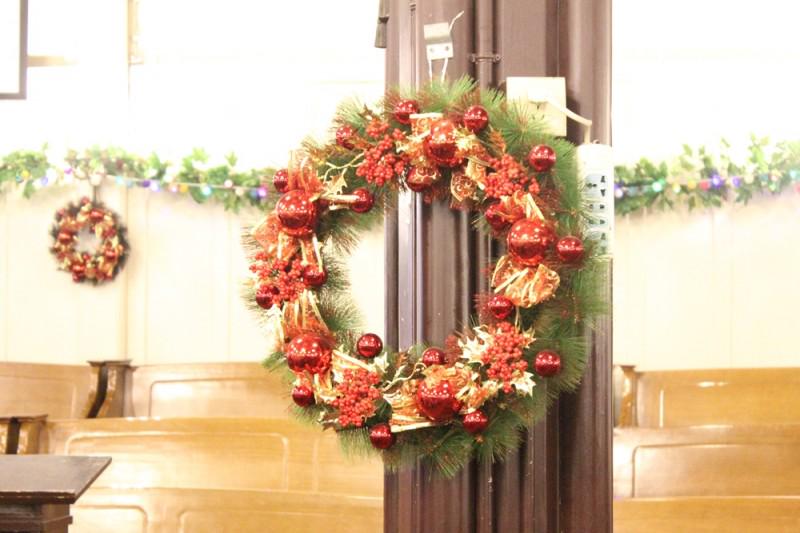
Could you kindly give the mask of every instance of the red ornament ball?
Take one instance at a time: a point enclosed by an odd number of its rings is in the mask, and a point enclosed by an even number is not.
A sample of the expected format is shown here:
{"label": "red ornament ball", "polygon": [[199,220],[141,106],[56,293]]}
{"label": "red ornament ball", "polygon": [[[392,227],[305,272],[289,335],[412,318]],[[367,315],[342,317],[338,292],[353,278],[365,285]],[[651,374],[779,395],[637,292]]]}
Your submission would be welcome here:
{"label": "red ornament ball", "polygon": [[363,335],[358,339],[356,347],[358,353],[363,357],[368,358],[372,358],[379,354],[383,349],[383,345],[382,341],[378,335],[372,333],[368,333]]}
{"label": "red ornament ball", "polygon": [[336,131],[335,136],[337,144],[342,147],[346,149],[351,150],[355,147],[352,141],[356,134],[355,129],[351,126],[346,124],[339,127]]}
{"label": "red ornament ball", "polygon": [[115,249],[111,248],[106,248],[103,254],[105,260],[110,261],[115,261],[118,257],[117,251]]}
{"label": "red ornament ball", "polygon": [[411,190],[418,193],[429,189],[434,182],[439,178],[439,171],[434,167],[412,167],[405,179],[406,186]]}
{"label": "red ornament ball", "polygon": [[399,101],[395,106],[393,112],[394,119],[403,124],[408,125],[411,121],[410,115],[418,113],[420,112],[419,104],[413,100],[404,99]]}
{"label": "red ornament ball", "polygon": [[485,128],[489,121],[488,113],[484,107],[479,105],[473,105],[466,109],[463,115],[463,122],[465,127],[474,133],[478,133]]}
{"label": "red ornament ball", "polygon": [[308,286],[316,288],[324,285],[327,280],[328,275],[325,269],[313,264],[308,264],[303,271],[303,279]]}
{"label": "red ornament ball", "polygon": [[421,358],[422,361],[425,366],[438,365],[443,365],[446,361],[445,354],[440,348],[431,347],[423,351]]}
{"label": "red ornament ball", "polygon": [[429,419],[438,422],[442,422],[451,419],[461,409],[461,402],[457,400],[455,396],[456,392],[448,380],[442,380],[435,384],[430,384],[423,380],[418,387],[416,395],[416,404],[419,410]]}
{"label": "red ornament ball", "polygon": [[292,391],[292,399],[298,406],[303,407],[307,407],[315,403],[315,399],[313,391],[310,387],[304,384],[300,384],[302,385],[295,386]]}
{"label": "red ornament ball", "polygon": [[78,282],[82,281],[85,277],[86,269],[85,265],[82,263],[75,263],[71,268],[72,278],[74,282]]}
{"label": "red ornament ball", "polygon": [[561,358],[556,352],[548,350],[544,350],[537,353],[534,363],[534,366],[536,373],[543,377],[550,377],[559,373],[561,369]]}
{"label": "red ornament ball", "polygon": [[567,236],[558,240],[556,247],[557,254],[562,261],[566,263],[572,263],[580,261],[583,257],[584,253],[584,247],[582,242],[578,237],[572,236]]}
{"label": "red ornament ball", "polygon": [[499,233],[505,231],[510,225],[510,223],[502,212],[501,207],[499,203],[493,203],[487,207],[484,213],[485,218],[494,231]]}
{"label": "red ornament ball", "polygon": [[388,424],[379,424],[374,426],[370,430],[370,441],[375,448],[383,450],[390,448],[395,443],[395,436],[391,431],[391,429]]}
{"label": "red ornament ball", "polygon": [[92,209],[89,214],[89,218],[91,222],[96,224],[100,222],[104,219],[105,215],[105,214],[102,210],[98,209]]}
{"label": "red ornament ball", "polygon": [[273,177],[273,185],[276,191],[283,193],[287,192],[289,187],[289,174],[287,169],[281,169],[276,171]]}
{"label": "red ornament ball", "polygon": [[463,426],[465,430],[471,434],[475,434],[480,433],[485,430],[489,422],[488,416],[482,411],[476,410],[465,415],[463,419]]}
{"label": "red ornament ball", "polygon": [[509,298],[500,294],[495,294],[487,301],[487,308],[494,317],[499,320],[504,320],[510,316],[514,309],[514,305]]}
{"label": "red ornament ball", "polygon": [[374,196],[370,191],[365,188],[358,188],[351,192],[353,195],[357,197],[356,201],[349,206],[355,213],[365,213],[371,210],[374,204]]}
{"label": "red ornament ball", "polygon": [[296,336],[285,346],[285,354],[289,368],[296,372],[306,371],[313,374],[323,373],[329,369],[331,357],[331,349],[323,338],[315,334],[308,333]]}
{"label": "red ornament ball", "polygon": [[550,146],[544,145],[534,145],[531,149],[528,155],[528,163],[536,172],[546,172],[552,169],[556,161],[556,153]]}
{"label": "red ornament ball", "polygon": [[431,124],[430,133],[426,138],[424,142],[424,147],[426,155],[439,166],[452,167],[458,166],[461,162],[460,158],[456,157],[457,150],[456,137],[456,126],[451,120],[443,118],[435,121]]}
{"label": "red ornament ball", "polygon": [[509,253],[513,261],[523,266],[534,267],[541,263],[547,250],[552,246],[555,240],[555,236],[551,228],[543,220],[536,218],[526,218],[518,221],[513,225],[507,236],[507,242]]}
{"label": "red ornament ball", "polygon": [[256,303],[262,308],[267,309],[271,308],[273,304],[272,293],[266,288],[259,288],[256,294],[255,299]]}
{"label": "red ornament ball", "polygon": [[305,237],[312,234],[316,226],[318,215],[318,211],[316,203],[312,199],[310,193],[303,190],[293,190],[286,193],[281,197],[276,206],[277,215],[283,231],[291,236],[298,237]]}
{"label": "red ornament ball", "polygon": [[67,231],[60,231],[58,234],[57,238],[58,242],[62,243],[63,244],[68,244],[72,242],[73,238],[73,234]]}

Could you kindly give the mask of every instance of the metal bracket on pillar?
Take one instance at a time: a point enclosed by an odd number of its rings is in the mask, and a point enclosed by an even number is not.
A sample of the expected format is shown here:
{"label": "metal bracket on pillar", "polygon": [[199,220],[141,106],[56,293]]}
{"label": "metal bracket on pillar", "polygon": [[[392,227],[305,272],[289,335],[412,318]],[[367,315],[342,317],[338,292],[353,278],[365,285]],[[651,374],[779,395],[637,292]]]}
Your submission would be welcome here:
{"label": "metal bracket on pillar", "polygon": [[501,61],[501,55],[499,54],[480,55],[473,53],[468,55],[469,61],[473,63],[486,62],[497,63]]}

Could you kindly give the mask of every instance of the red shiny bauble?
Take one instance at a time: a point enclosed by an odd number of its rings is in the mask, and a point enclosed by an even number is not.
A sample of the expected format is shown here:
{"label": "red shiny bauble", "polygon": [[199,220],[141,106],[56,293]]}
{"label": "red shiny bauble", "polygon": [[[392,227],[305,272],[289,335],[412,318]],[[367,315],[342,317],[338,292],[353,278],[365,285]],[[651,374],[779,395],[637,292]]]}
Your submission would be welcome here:
{"label": "red shiny bauble", "polygon": [[255,298],[256,303],[262,308],[267,309],[271,308],[273,304],[272,294],[268,289],[264,288],[260,288],[257,292]]}
{"label": "red shiny bauble", "polygon": [[584,249],[583,242],[578,237],[572,236],[567,236],[558,240],[556,247],[557,254],[562,261],[566,263],[572,263],[580,261],[583,257],[584,253]]}
{"label": "red shiny bauble", "polygon": [[543,377],[550,377],[559,373],[561,369],[561,358],[556,352],[548,350],[544,350],[537,353],[534,363],[534,368],[537,374]]}
{"label": "red shiny bauble", "polygon": [[273,177],[273,185],[276,190],[281,193],[287,192],[289,185],[289,174],[287,169],[281,169],[276,171]]}
{"label": "red shiny bauble", "polygon": [[487,308],[494,317],[499,320],[504,320],[510,316],[514,309],[514,305],[509,298],[500,294],[495,294],[487,302]]}
{"label": "red shiny bauble", "polygon": [[445,354],[440,348],[431,347],[424,350],[422,354],[421,359],[424,365],[428,366],[435,365],[441,365],[445,364],[446,360]]}
{"label": "red shiny bauble", "polygon": [[461,402],[457,400],[455,396],[456,392],[448,380],[442,380],[434,385],[430,385],[423,380],[418,387],[416,395],[416,404],[419,410],[428,418],[437,422],[442,422],[450,419],[461,409]]}
{"label": "red shiny bauble", "polygon": [[509,253],[513,261],[523,266],[534,267],[541,263],[547,250],[552,246],[555,240],[555,235],[550,227],[539,218],[528,218],[517,221],[512,227],[507,236],[507,242]]}
{"label": "red shiny bauble", "polygon": [[419,105],[416,101],[405,99],[406,100],[401,100],[394,106],[393,115],[396,121],[407,125],[411,122],[410,115],[419,113]]}
{"label": "red shiny bauble", "polygon": [[412,167],[405,179],[405,183],[409,189],[415,192],[422,192],[430,188],[433,183],[439,176],[439,170],[433,167]]}
{"label": "red shiny bauble", "polygon": [[346,124],[341,126],[337,129],[335,134],[336,142],[338,145],[349,150],[353,149],[354,145],[352,141],[356,134],[355,129],[351,126]]}
{"label": "red shiny bauble", "polygon": [[484,213],[484,216],[489,224],[495,232],[501,232],[506,230],[510,225],[510,223],[503,213],[499,203],[493,203],[487,207]]}
{"label": "red shiny bauble", "polygon": [[424,147],[426,155],[439,166],[452,167],[458,166],[461,162],[460,158],[456,157],[457,150],[456,135],[456,126],[450,119],[439,119],[432,123],[430,129],[430,134],[425,138]]}
{"label": "red shiny bauble", "polygon": [[358,199],[349,206],[355,213],[365,213],[371,210],[374,204],[374,196],[370,191],[365,188],[358,188],[351,192]]}
{"label": "red shiny bauble", "polygon": [[318,335],[308,333],[296,336],[285,347],[285,354],[289,368],[296,372],[306,371],[313,374],[326,372],[330,365],[331,349],[323,338]]}
{"label": "red shiny bauble", "polygon": [[311,388],[304,384],[300,384],[302,385],[295,386],[292,391],[292,399],[298,406],[303,407],[307,407],[315,403],[315,399],[313,391]]}
{"label": "red shiny bauble", "polygon": [[389,448],[395,443],[395,435],[391,432],[391,428],[386,424],[378,424],[370,429],[370,441],[375,448],[384,450]]}
{"label": "red shiny bauble", "polygon": [[528,155],[528,163],[536,172],[547,172],[554,167],[556,160],[556,153],[550,146],[544,145],[534,145],[531,149]]}
{"label": "red shiny bauble", "polygon": [[78,282],[82,281],[85,277],[86,272],[86,268],[84,264],[80,263],[75,263],[71,268],[71,270],[73,281]]}
{"label": "red shiny bauble", "polygon": [[276,210],[278,218],[281,224],[281,229],[286,233],[295,237],[302,237],[309,236],[315,229],[318,216],[318,211],[316,203],[311,198],[310,193],[300,189],[287,192],[281,197],[276,206]]}
{"label": "red shiny bauble", "polygon": [[324,285],[327,280],[328,275],[325,269],[313,264],[308,264],[303,271],[303,279],[308,286],[316,288]]}
{"label": "red shiny bauble", "polygon": [[116,250],[112,248],[109,248],[105,250],[103,254],[104,258],[108,261],[112,261],[116,260],[118,256]]}
{"label": "red shiny bauble", "polygon": [[485,128],[489,121],[488,113],[484,107],[479,105],[473,105],[465,110],[463,117],[463,122],[465,127],[474,133],[478,133]]}
{"label": "red shiny bauble", "polygon": [[104,219],[105,215],[105,213],[101,210],[96,208],[91,210],[89,214],[89,218],[92,223],[96,223],[100,222]]}
{"label": "red shiny bauble", "polygon": [[485,430],[489,422],[488,416],[482,411],[476,410],[465,415],[463,419],[463,426],[466,431],[472,434],[480,433]]}
{"label": "red shiny bauble", "polygon": [[372,358],[379,354],[383,349],[383,343],[378,335],[372,333],[368,333],[361,336],[358,340],[356,346],[357,353],[363,357],[368,358]]}
{"label": "red shiny bauble", "polygon": [[73,234],[69,232],[65,231],[60,231],[58,234],[57,238],[58,242],[62,243],[63,244],[68,244],[72,242],[73,238]]}

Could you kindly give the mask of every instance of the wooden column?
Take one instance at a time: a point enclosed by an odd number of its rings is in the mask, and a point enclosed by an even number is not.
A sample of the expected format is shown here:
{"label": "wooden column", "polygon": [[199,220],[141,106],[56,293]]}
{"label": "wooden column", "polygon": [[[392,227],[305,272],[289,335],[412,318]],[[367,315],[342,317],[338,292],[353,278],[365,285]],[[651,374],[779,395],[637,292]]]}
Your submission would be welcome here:
{"label": "wooden column", "polygon": [[[547,418],[528,431],[522,447],[502,464],[488,466],[475,464],[450,481],[433,478],[423,467],[385,476],[385,533],[440,532],[611,532],[611,498],[610,436],[611,432],[610,321],[602,325],[584,383],[577,394],[554,406]],[[501,86],[507,76],[566,76],[570,106],[598,123],[596,138],[609,141],[610,0],[391,0],[387,32],[387,85],[419,85],[429,80],[421,29],[427,23],[449,21],[461,10],[465,11],[452,30],[455,54],[446,73],[451,80],[467,73],[476,77],[480,86]],[[482,268],[490,261],[496,244],[470,230],[468,215],[452,211],[444,204],[425,205],[413,195],[401,195],[396,210],[386,217],[387,342],[400,348],[425,340],[440,344],[451,330],[465,323],[472,311],[473,293],[486,288]],[[500,54],[499,62],[479,59]],[[433,71],[437,73],[442,63],[436,62]],[[469,54],[476,54],[478,61],[470,61]]]}

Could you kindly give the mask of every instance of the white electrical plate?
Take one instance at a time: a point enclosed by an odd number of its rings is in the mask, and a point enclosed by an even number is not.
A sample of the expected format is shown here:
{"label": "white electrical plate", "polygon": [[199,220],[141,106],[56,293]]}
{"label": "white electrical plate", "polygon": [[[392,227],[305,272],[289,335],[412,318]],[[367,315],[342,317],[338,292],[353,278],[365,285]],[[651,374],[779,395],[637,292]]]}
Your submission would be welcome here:
{"label": "white electrical plate", "polygon": [[536,110],[536,116],[544,120],[547,124],[550,133],[557,136],[567,136],[567,118],[562,112],[543,102],[547,100],[554,101],[566,109],[566,87],[565,78],[561,77],[507,77],[506,82],[506,92],[508,100],[518,100],[524,102]]}
{"label": "white electrical plate", "polygon": [[426,53],[428,61],[453,58],[453,45],[452,38],[450,34],[450,25],[445,22],[428,24],[423,26],[423,32],[426,45]]}

